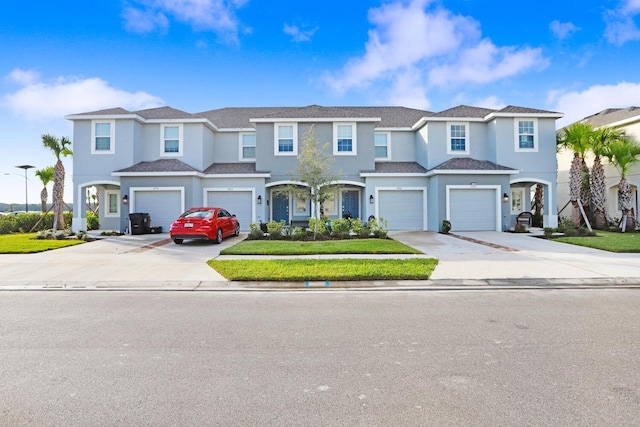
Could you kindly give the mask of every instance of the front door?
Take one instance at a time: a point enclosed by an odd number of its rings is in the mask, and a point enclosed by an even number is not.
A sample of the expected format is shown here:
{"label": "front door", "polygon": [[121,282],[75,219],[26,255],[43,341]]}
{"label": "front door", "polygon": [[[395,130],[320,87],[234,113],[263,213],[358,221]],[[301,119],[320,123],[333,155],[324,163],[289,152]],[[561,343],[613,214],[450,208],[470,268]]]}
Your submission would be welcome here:
{"label": "front door", "polygon": [[359,191],[355,190],[342,191],[342,213],[343,217],[349,213],[354,218],[359,218]]}
{"label": "front door", "polygon": [[279,194],[274,194],[272,197],[272,219],[277,222],[284,220],[286,225],[289,225],[289,199],[287,195]]}

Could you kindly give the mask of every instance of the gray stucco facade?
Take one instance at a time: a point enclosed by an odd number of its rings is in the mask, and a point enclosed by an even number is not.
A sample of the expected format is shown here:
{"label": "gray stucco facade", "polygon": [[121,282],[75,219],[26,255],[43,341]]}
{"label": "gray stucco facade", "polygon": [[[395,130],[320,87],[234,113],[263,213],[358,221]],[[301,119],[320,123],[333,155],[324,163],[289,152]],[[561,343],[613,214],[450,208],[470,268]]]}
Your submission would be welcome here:
{"label": "gray stucco facade", "polygon": [[313,105],[305,107],[226,108],[194,114],[166,107],[132,112],[119,108],[66,116],[74,125],[73,183],[74,187],[74,230],[86,229],[85,197],[88,189],[95,189],[100,199],[99,219],[101,228],[129,231],[129,213],[148,213],[155,225],[167,230],[171,220],[189,207],[219,205],[238,215],[243,231],[252,223],[266,222],[272,219],[299,222],[306,221],[313,211],[310,202],[278,195],[276,190],[292,183],[292,174],[298,163],[296,155],[307,132],[312,126],[320,143],[327,143],[342,185],[335,198],[321,207],[325,216],[335,219],[349,213],[365,220],[371,216],[385,220],[388,229],[410,229],[439,231],[443,220],[452,220],[452,230],[506,230],[512,228],[518,213],[531,210],[531,195],[537,184],[544,187],[544,226],[557,226],[555,139],[555,121],[563,115],[555,112],[512,106],[499,110],[460,106],[437,113],[401,107],[327,107]]}

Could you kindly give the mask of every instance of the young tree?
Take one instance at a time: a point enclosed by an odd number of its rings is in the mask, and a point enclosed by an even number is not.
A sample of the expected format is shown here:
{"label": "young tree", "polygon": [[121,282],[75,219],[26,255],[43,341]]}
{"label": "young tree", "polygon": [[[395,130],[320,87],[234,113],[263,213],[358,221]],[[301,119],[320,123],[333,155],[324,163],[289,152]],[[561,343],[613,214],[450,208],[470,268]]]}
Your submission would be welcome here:
{"label": "young tree", "polygon": [[589,191],[585,191],[585,177],[588,188],[588,180],[589,172],[584,157],[586,152],[590,149],[593,130],[591,124],[578,122],[571,125],[558,134],[557,139],[557,145],[564,149],[573,150],[574,155],[571,166],[569,176],[570,197],[573,207],[571,218],[575,224],[581,224],[581,214],[579,208],[578,199],[580,199],[584,209],[587,209],[590,201]]}
{"label": "young tree", "polygon": [[630,219],[632,224],[637,220],[633,214],[633,200],[630,186],[626,178],[630,167],[640,161],[640,146],[629,138],[625,137],[613,141],[608,144],[606,149],[605,156],[616,168],[621,176],[618,186],[618,194],[622,210],[623,219],[620,225],[622,231],[626,231],[626,220]]}
{"label": "young tree", "polygon": [[310,200],[313,207],[313,218],[315,218],[314,239],[318,230],[318,220],[320,216],[320,206],[327,201],[333,199],[339,188],[340,173],[334,172],[332,168],[334,162],[334,158],[331,153],[329,143],[321,144],[316,136],[313,124],[303,136],[303,140],[297,157],[298,165],[291,176],[292,181],[299,182],[306,186],[289,185],[283,190],[301,200]]}
{"label": "young tree", "polygon": [[47,213],[47,206],[48,194],[47,187],[48,183],[53,180],[54,168],[53,166],[48,166],[48,167],[41,169],[36,170],[35,175],[39,177],[43,185],[43,188],[40,195],[41,199],[41,207],[42,213]]}
{"label": "young tree", "polygon": [[64,229],[65,227],[63,211],[64,195],[64,188],[65,170],[61,160],[61,156],[68,156],[73,154],[70,148],[71,142],[66,136],[60,139],[48,134],[42,135],[43,147],[51,149],[57,160],[54,169],[53,179],[54,183],[52,195],[54,212],[53,230],[55,231],[59,228]]}

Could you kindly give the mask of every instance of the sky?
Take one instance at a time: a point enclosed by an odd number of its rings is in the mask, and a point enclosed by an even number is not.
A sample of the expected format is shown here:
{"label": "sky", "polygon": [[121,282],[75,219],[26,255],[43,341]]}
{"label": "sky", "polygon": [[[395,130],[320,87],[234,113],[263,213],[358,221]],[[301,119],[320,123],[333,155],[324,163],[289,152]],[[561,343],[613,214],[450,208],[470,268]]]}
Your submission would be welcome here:
{"label": "sky", "polygon": [[[233,106],[302,106],[316,104],[327,106],[375,106],[398,105],[438,112],[461,104],[497,109],[511,105],[563,112],[558,128],[607,108],[640,106],[640,0],[544,1],[520,4],[504,0],[390,0],[386,1],[342,0],[305,1],[259,0],[129,0],[83,1],[5,0],[0,4],[0,127],[3,131],[0,160],[0,203],[25,203],[25,172],[14,166],[28,164],[41,168],[55,164],[54,154],[42,146],[42,134],[72,138],[72,123],[64,115],[117,107],[133,110],[167,106],[193,113]],[[42,184],[31,169],[26,176],[29,203],[38,203]],[[64,158],[66,174],[65,201],[72,202],[72,159]]]}

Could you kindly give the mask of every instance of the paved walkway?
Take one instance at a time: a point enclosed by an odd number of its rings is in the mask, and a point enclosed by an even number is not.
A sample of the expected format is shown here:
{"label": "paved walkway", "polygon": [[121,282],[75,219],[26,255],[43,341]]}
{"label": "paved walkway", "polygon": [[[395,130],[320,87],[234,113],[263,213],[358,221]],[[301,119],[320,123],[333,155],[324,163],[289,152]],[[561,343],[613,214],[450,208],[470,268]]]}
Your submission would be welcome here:
{"label": "paved walkway", "polygon": [[131,235],[105,238],[94,242],[37,254],[19,255],[0,255],[0,289],[159,289],[163,290],[262,289],[344,288],[406,289],[415,288],[511,286],[524,287],[614,285],[640,286],[640,254],[617,254],[544,240],[532,235],[496,232],[472,232],[450,235],[420,232],[391,232],[390,237],[421,250],[425,255],[420,256],[437,258],[440,262],[430,280],[418,281],[283,283],[263,283],[229,282],[205,264],[208,259],[221,258],[220,250],[234,244],[246,235],[227,239],[220,245],[196,241],[177,246],[169,240],[167,234],[153,235]]}

